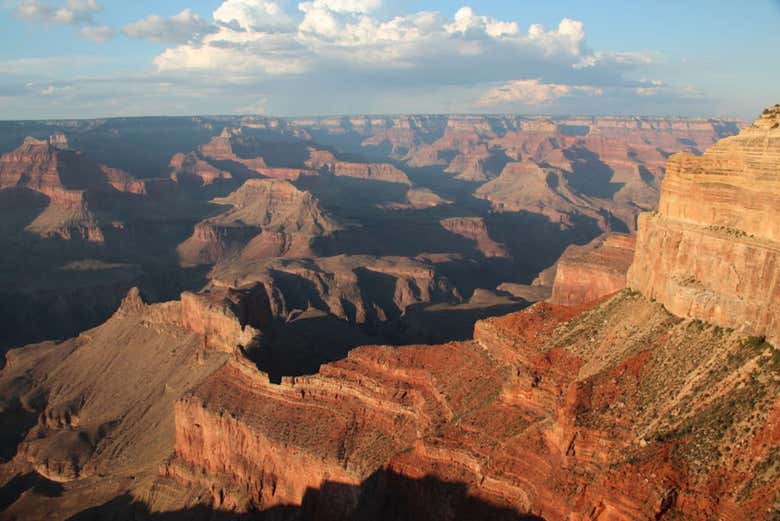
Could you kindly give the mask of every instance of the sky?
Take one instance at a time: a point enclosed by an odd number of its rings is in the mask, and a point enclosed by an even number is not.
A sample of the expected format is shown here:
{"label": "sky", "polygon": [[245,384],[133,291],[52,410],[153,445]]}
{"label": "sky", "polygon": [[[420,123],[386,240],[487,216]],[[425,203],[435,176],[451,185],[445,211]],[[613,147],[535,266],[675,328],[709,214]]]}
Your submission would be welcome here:
{"label": "sky", "polygon": [[780,0],[674,0],[476,0],[457,2],[438,0],[132,0],[0,0],[0,119],[90,118],[120,116],[240,114],[284,116],[426,113],[502,113],[572,115],[625,114],[755,118],[764,107],[780,102]]}

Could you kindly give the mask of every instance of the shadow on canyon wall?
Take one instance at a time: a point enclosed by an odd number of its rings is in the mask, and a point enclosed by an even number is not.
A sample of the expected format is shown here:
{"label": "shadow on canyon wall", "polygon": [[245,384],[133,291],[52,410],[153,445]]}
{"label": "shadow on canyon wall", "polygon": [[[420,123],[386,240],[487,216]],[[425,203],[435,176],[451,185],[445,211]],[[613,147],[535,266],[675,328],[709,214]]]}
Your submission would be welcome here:
{"label": "shadow on canyon wall", "polygon": [[387,321],[368,324],[356,324],[316,310],[308,310],[291,322],[277,321],[260,337],[258,347],[246,353],[262,372],[267,372],[272,383],[279,383],[282,377],[307,375],[317,373],[321,365],[337,361],[346,357],[351,350],[364,345],[384,345],[439,344],[455,341],[470,340],[473,336],[474,326],[477,321],[493,316],[498,316],[518,311],[528,306],[527,302],[519,301],[476,307],[464,305],[413,305],[402,315]]}
{"label": "shadow on canyon wall", "polygon": [[419,479],[414,479],[389,471],[379,470],[358,486],[334,482],[326,482],[318,489],[309,489],[305,494],[301,506],[276,506],[262,511],[237,514],[204,507],[198,507],[174,512],[151,513],[146,505],[136,502],[129,496],[121,496],[103,505],[85,510],[71,517],[68,521],[177,521],[181,520],[196,521],[364,521],[543,521],[541,517],[519,513],[511,508],[495,505],[470,495],[464,483],[443,481],[430,476]]}

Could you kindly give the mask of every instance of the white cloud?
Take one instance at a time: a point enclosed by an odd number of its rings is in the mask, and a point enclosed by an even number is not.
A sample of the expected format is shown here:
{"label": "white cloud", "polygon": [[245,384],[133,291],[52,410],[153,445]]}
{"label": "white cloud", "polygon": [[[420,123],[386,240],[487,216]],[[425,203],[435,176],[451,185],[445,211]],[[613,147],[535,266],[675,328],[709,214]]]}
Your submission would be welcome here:
{"label": "white cloud", "polygon": [[262,115],[267,113],[268,98],[264,97],[246,105],[242,105],[238,107],[233,112],[237,114],[258,115]]}
{"label": "white cloud", "polygon": [[480,16],[475,14],[472,8],[468,7],[462,7],[454,14],[454,22],[445,26],[446,31],[451,34],[457,33],[466,34],[474,32],[478,33],[482,33],[495,38],[506,36],[517,35],[520,31],[518,24],[515,22],[503,22],[484,16]]}
{"label": "white cloud", "polygon": [[299,4],[299,10],[306,11],[312,8],[317,9],[323,9],[337,13],[369,13],[377,9],[381,6],[381,0],[315,0],[307,2],[303,2]]}
{"label": "white cloud", "polygon": [[479,69],[488,69],[493,63],[495,75],[499,68],[533,66],[538,69],[546,64],[572,69],[585,61],[596,65],[598,58],[585,46],[585,31],[582,22],[566,18],[556,28],[549,30],[533,24],[525,34],[515,21],[499,20],[477,14],[469,6],[459,9],[452,20],[448,20],[437,13],[423,12],[383,19],[370,14],[381,5],[379,0],[315,0],[298,3],[298,10],[303,15],[296,20],[283,10],[281,2],[266,0],[226,0],[212,13],[213,23],[219,28],[214,32],[193,38],[188,43],[167,49],[154,60],[160,71],[190,70],[222,72],[240,69],[243,76],[255,74],[300,74],[329,67],[372,70],[406,69],[420,71],[430,63],[441,69],[462,59],[480,59]]}
{"label": "white cloud", "polygon": [[42,90],[38,93],[43,96],[50,96],[63,93],[71,90],[72,88],[71,86],[67,85],[59,87],[54,85],[49,85]]}
{"label": "white cloud", "polygon": [[90,24],[94,23],[93,15],[97,14],[103,10],[102,5],[95,0],[69,0],[63,5],[54,5],[38,0],[20,0],[15,8],[15,12],[18,17],[30,21],[53,23],[67,25]]}
{"label": "white cloud", "polygon": [[113,38],[115,33],[114,29],[108,26],[88,26],[80,29],[80,34],[84,37],[96,43],[103,43]]}
{"label": "white cloud", "polygon": [[[667,108],[670,100],[693,99],[697,93],[632,78],[653,74],[660,55],[650,52],[606,52],[589,47],[584,23],[569,17],[550,27],[485,16],[473,7],[461,7],[452,17],[429,11],[385,16],[400,4],[375,0],[222,0],[208,17],[187,9],[171,17],[151,15],[123,27],[125,35],[171,43],[152,60],[156,69],[151,78],[164,78],[168,87],[160,87],[155,103],[168,113],[167,101],[177,103],[170,111],[213,112],[215,106],[228,111],[291,113],[378,111],[492,110],[496,107],[546,110],[582,106],[591,111],[603,106],[609,112],[616,102],[632,111],[638,101]],[[84,36],[99,41],[109,35],[109,29],[98,26],[92,16],[101,8],[95,0],[71,1],[23,0],[16,4],[18,15],[26,19],[78,25]],[[55,74],[46,69],[37,77],[18,77],[18,83],[34,79],[41,88],[77,77],[72,73]],[[82,82],[72,95],[85,97]],[[109,81],[92,86],[95,93]],[[180,93],[192,91],[186,101]],[[28,70],[44,68],[31,63]],[[11,64],[0,62],[0,71]],[[123,94],[132,98],[136,91]]]}
{"label": "white cloud", "polygon": [[190,9],[185,9],[172,17],[166,18],[156,15],[150,15],[143,19],[125,26],[122,30],[127,36],[161,42],[165,41],[177,43],[191,40],[217,30],[214,25],[204,20],[200,16]]}
{"label": "white cloud", "polygon": [[478,104],[484,106],[502,106],[511,104],[528,105],[532,106],[550,103],[560,98],[578,95],[601,96],[605,91],[601,88],[585,85],[571,85],[551,83],[543,83],[538,79],[528,79],[526,80],[515,80],[489,90],[479,99]]}
{"label": "white cloud", "polygon": [[226,0],[213,12],[213,17],[216,22],[228,25],[235,25],[242,30],[249,31],[290,29],[294,24],[292,17],[286,13],[279,2],[268,0]]}

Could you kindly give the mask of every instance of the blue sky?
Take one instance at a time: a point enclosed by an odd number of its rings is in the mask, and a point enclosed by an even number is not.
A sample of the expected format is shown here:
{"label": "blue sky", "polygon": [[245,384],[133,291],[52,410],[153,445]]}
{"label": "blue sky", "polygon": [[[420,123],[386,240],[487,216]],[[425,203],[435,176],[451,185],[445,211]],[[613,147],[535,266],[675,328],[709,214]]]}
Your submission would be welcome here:
{"label": "blue sky", "polygon": [[121,2],[108,0],[0,0],[0,119],[255,113],[284,116],[364,113],[451,112],[578,114],[636,114],[755,117],[764,106],[780,102],[780,71],[776,52],[780,49],[780,0],[722,1],[600,1],[476,0],[463,2],[395,0],[190,0]]}

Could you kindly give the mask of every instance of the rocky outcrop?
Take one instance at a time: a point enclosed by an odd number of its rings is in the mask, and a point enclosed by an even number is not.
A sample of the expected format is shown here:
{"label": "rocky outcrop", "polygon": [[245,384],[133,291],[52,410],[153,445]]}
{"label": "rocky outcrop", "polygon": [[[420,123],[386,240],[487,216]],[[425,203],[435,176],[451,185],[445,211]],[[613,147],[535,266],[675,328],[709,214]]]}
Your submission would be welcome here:
{"label": "rocky outcrop", "polygon": [[308,192],[299,190],[287,180],[249,179],[237,190],[226,197],[214,199],[213,204],[229,205],[232,209],[197,224],[192,236],[177,248],[181,264],[185,266],[192,266],[215,263],[234,254],[245,260],[287,256],[296,257],[309,255],[311,242],[316,238],[330,235],[339,228],[336,222],[320,208],[317,200]]}
{"label": "rocky outcrop", "polygon": [[478,217],[461,217],[459,218],[448,218],[440,221],[442,226],[450,232],[471,240],[475,242],[478,250],[486,257],[508,257],[510,256],[504,245],[496,242],[490,238],[487,227],[483,219]]}
{"label": "rocky outcrop", "polygon": [[364,163],[350,162],[337,160],[333,154],[327,151],[310,148],[310,156],[306,163],[310,167],[336,176],[349,177],[371,181],[375,181],[408,185],[412,184],[408,177],[405,173],[389,163]]}
{"label": "rocky outcrop", "polygon": [[[135,487],[139,496],[155,477],[159,467],[172,452],[174,435],[173,402],[225,362],[226,354],[203,350],[198,336],[180,326],[181,307],[178,302],[147,305],[136,290],[131,290],[116,313],[102,325],[63,342],[44,342],[8,352],[5,366],[0,373],[0,429],[3,441],[3,456],[0,462],[0,481],[26,494],[5,496],[1,517],[25,519],[66,519],[89,507],[109,501]],[[37,476],[38,482],[57,490],[51,503],[19,481],[20,476]],[[20,443],[8,453],[8,443],[13,439]],[[88,499],[81,495],[81,490],[88,491]]]}
{"label": "rocky outcrop", "polygon": [[723,139],[700,156],[680,154],[670,157],[667,175],[662,186],[658,213],[641,215],[635,261],[629,274],[629,284],[650,298],[656,299],[677,315],[699,319],[740,330],[753,335],[764,335],[776,344],[780,341],[780,319],[777,310],[780,303],[780,224],[776,216],[780,203],[780,109],[776,106],[765,111],[754,124],[733,137]]}
{"label": "rocky outcrop", "polygon": [[615,293],[626,287],[626,275],[634,256],[635,236],[620,234],[609,234],[594,241],[583,247],[569,247],[558,261],[550,301],[556,304],[574,306],[585,304]]}
{"label": "rocky outcrop", "polygon": [[185,328],[201,336],[204,348],[229,353],[249,349],[259,336],[263,328],[269,324],[272,320],[268,297],[263,286],[243,290],[236,290],[228,288],[216,288],[199,293],[184,292],[181,296],[181,324]]}
{"label": "rocky outcrop", "polygon": [[[249,136],[244,136],[243,132],[240,128],[225,128],[219,136],[215,136],[209,143],[200,146],[196,152],[190,154],[196,154],[217,163],[241,165],[245,170],[234,173],[240,178],[246,179],[255,175],[276,179],[284,179],[293,181],[303,177],[317,175],[314,170],[307,168],[294,168],[274,166],[269,165],[263,155],[267,150],[268,143],[264,143]],[[196,164],[202,172],[209,176],[209,168],[202,165]],[[171,163],[178,162],[176,155]]]}
{"label": "rocky outcrop", "polygon": [[45,238],[75,239],[101,244],[104,240],[104,235],[93,210],[88,196],[109,197],[115,194],[126,194],[130,196],[153,195],[163,195],[171,192],[172,186],[170,181],[161,179],[140,180],[123,171],[90,161],[82,153],[70,149],[65,135],[58,134],[44,141],[27,136],[21,146],[0,158],[0,189],[16,193],[27,190],[42,194],[48,198],[48,206],[26,227],[26,231]]}
{"label": "rocky outcrop", "polygon": [[577,213],[598,216],[598,210],[593,203],[570,190],[563,171],[556,168],[541,167],[535,162],[528,161],[524,162],[513,162],[506,165],[498,177],[478,188],[475,192],[476,197],[489,201],[494,210],[505,212],[528,212],[544,215],[554,222],[569,222],[570,216]]}
{"label": "rocky outcrop", "polygon": [[401,257],[380,257],[339,255],[334,257],[322,257],[314,259],[281,259],[255,260],[231,258],[217,264],[211,272],[212,284],[216,286],[249,287],[259,283],[266,287],[274,316],[286,318],[311,308],[317,309],[353,323],[379,323],[402,316],[410,306],[421,303],[442,302],[459,302],[461,298],[457,290],[448,279],[437,272],[435,264],[426,260]]}
{"label": "rocky outcrop", "polygon": [[407,203],[391,203],[388,207],[404,209],[408,208],[417,209],[424,209],[444,205],[450,205],[454,202],[441,197],[431,190],[426,188],[412,187],[407,190],[406,197]]}
{"label": "rocky outcrop", "polygon": [[0,189],[13,188],[24,188],[36,191],[48,196],[56,203],[63,196],[66,200],[71,196],[62,192],[83,191],[109,192],[113,190],[120,192],[135,194],[143,194],[147,193],[145,181],[137,179],[121,170],[93,162],[77,151],[70,149],[63,135],[56,135],[45,141],[27,137],[19,148],[0,157]]}
{"label": "rocky outcrop", "polygon": [[197,187],[210,185],[219,180],[223,180],[232,179],[232,175],[228,172],[219,169],[207,162],[200,153],[196,151],[187,154],[179,153],[173,156],[169,165],[172,171],[169,177],[175,182],[185,185],[193,185]]}
{"label": "rocky outcrop", "polygon": [[[547,519],[599,519],[632,520],[681,517],[688,519],[757,517],[770,520],[773,497],[779,490],[771,462],[780,440],[773,425],[778,404],[774,365],[766,363],[773,350],[766,344],[745,349],[745,339],[737,334],[682,321],[640,296],[624,293],[592,309],[539,304],[526,311],[477,323],[474,341],[435,346],[367,347],[352,351],[345,360],[323,366],[317,376],[284,379],[280,385],[269,384],[266,376],[240,360],[225,365],[176,404],[175,457],[162,468],[162,474],[187,486],[211,490],[213,504],[226,509],[270,509],[281,504],[301,505],[310,489],[319,490],[345,518],[356,512],[361,504],[383,501],[371,477],[382,471],[413,480],[462,483],[469,496],[488,504]],[[440,512],[449,498],[432,492],[423,499]]]}

